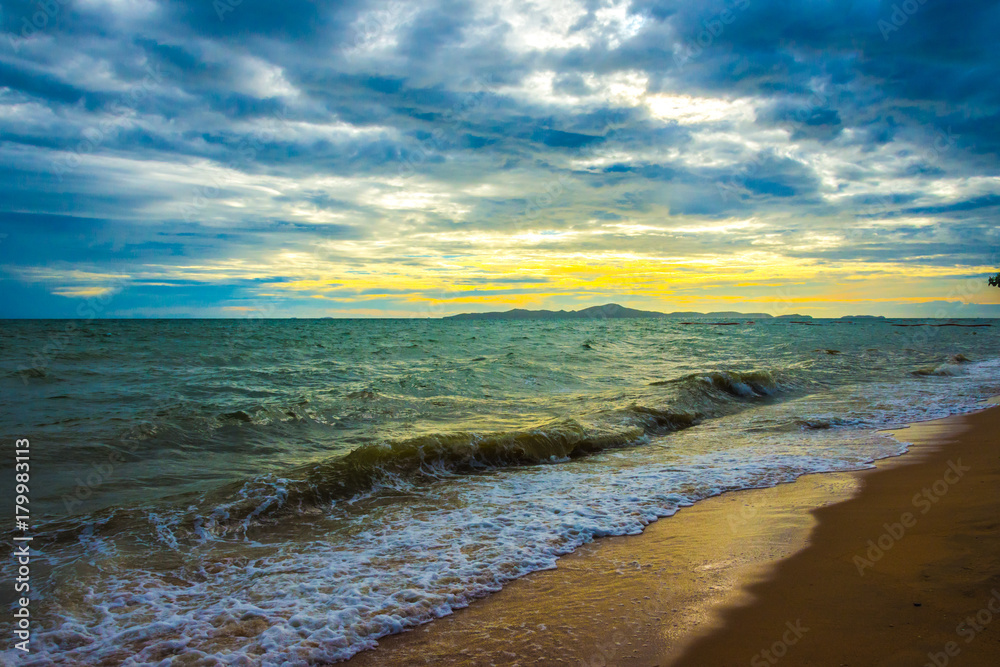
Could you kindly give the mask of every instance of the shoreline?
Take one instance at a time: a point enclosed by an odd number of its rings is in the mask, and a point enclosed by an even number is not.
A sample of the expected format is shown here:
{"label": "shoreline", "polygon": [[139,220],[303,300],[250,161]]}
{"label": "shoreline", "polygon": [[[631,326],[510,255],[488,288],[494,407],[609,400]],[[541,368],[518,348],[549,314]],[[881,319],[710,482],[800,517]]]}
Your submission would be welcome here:
{"label": "shoreline", "polygon": [[[848,599],[840,589],[853,583],[837,576],[833,585],[825,571],[840,566],[854,530],[866,534],[857,521],[857,507],[868,507],[868,514],[900,520],[899,496],[886,495],[881,476],[903,477],[889,486],[910,488],[971,432],[977,441],[1000,431],[1000,408],[991,406],[979,411],[882,431],[911,444],[905,454],[875,461],[875,467],[857,471],[806,474],[793,482],[767,488],[741,490],[702,500],[648,526],[641,535],[601,538],[560,559],[556,569],[533,573],[509,583],[500,591],[450,615],[401,634],[381,638],[377,649],[360,653],[345,663],[362,667],[399,664],[476,665],[582,664],[639,667],[775,664],[781,659],[768,649],[799,656],[790,664],[923,665],[935,644],[928,629],[919,639],[929,650],[899,648],[900,663],[871,660],[874,648],[850,648],[850,656],[837,663],[828,653],[847,644],[869,644],[844,629],[825,640],[816,623],[796,625],[794,595],[812,591],[808,609],[823,609],[835,618],[823,627],[838,627],[837,617],[867,617],[861,611],[885,598],[880,588],[868,585],[899,559],[889,549],[859,576],[853,559],[846,559],[856,578],[863,580],[862,592]],[[914,621],[907,616],[890,623],[883,612],[878,619],[896,637]],[[989,457],[1000,466],[1000,444],[994,436],[992,449],[978,469],[989,469]],[[905,537],[937,524],[918,520],[913,527],[902,527]],[[830,537],[831,515],[843,523],[847,511],[847,535],[843,526]],[[1000,589],[1000,567],[992,567],[993,587]],[[875,646],[895,645],[881,634]],[[822,580],[800,569],[823,572]],[[980,605],[986,604],[991,588],[987,587]],[[990,635],[1000,634],[1000,622]],[[963,657],[962,664],[979,664]]]}
{"label": "shoreline", "polygon": [[[772,577],[748,587],[752,603],[725,609],[723,629],[699,637],[677,662],[667,663],[677,667],[779,664],[784,656],[790,665],[967,666],[996,665],[1000,650],[1000,574],[1000,408],[994,404],[982,410],[888,431],[911,445],[905,455],[878,461],[877,468],[857,473],[862,482],[860,493],[841,503],[813,510],[818,523],[807,548],[777,564]],[[800,621],[809,631],[785,632]]]}

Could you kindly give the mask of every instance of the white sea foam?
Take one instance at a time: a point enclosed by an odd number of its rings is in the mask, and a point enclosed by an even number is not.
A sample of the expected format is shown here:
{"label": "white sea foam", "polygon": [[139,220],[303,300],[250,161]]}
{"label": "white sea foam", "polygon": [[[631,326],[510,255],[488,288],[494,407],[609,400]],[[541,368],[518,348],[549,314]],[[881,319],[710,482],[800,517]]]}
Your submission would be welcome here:
{"label": "white sea foam", "polygon": [[[359,517],[334,540],[285,545],[256,559],[250,547],[244,560],[207,562],[216,551],[209,547],[198,566],[205,568],[200,580],[191,566],[174,571],[175,579],[150,570],[132,569],[106,577],[87,591],[83,607],[101,610],[97,616],[66,615],[62,623],[35,636],[34,661],[89,665],[100,660],[121,660],[125,665],[164,664],[173,655],[199,656],[232,665],[311,664],[343,659],[374,645],[378,638],[447,614],[529,572],[555,567],[558,557],[599,536],[637,534],[651,522],[697,500],[733,489],[767,486],[790,481],[803,473],[860,468],[875,458],[899,452],[898,442],[859,433],[838,444],[818,436],[807,444],[791,435],[733,445],[724,450],[688,456],[677,449],[703,449],[705,438],[694,430],[668,437],[641,452],[614,452],[589,460],[451,480],[445,503],[428,487],[426,501],[389,506],[376,516]],[[226,628],[241,624],[251,627],[265,630],[255,637],[231,637]]]}

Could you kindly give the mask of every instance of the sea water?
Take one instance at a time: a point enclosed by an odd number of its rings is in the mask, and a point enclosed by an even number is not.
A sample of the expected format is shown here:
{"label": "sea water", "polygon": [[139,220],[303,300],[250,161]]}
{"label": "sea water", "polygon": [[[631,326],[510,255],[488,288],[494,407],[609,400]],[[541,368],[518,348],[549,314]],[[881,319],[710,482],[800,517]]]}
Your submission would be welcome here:
{"label": "sea water", "polygon": [[[532,571],[554,567],[559,557],[600,536],[633,534],[682,507],[725,491],[774,485],[811,472],[859,469],[906,448],[877,429],[972,410],[1000,391],[1000,326],[989,320],[844,320],[681,321],[670,319],[474,321],[419,320],[0,321],[0,382],[5,400],[0,429],[9,448],[17,437],[31,441],[32,654],[0,654],[21,664],[157,664],[308,665],[344,659],[376,645],[377,638],[444,616]],[[13,559],[3,560],[3,580],[13,581]],[[10,637],[10,614],[3,615],[0,631]],[[9,606],[14,593],[4,588],[0,601]]]}

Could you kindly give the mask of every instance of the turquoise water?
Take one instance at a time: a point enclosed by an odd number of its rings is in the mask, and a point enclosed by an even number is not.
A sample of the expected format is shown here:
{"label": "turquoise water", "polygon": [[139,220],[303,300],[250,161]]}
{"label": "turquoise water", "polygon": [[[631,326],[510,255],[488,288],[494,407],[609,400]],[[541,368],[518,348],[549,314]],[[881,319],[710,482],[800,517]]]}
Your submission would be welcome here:
{"label": "turquoise water", "polygon": [[159,664],[178,656],[225,664],[308,664],[347,658],[382,636],[449,613],[599,536],[632,533],[692,502],[727,490],[772,485],[808,472],[858,468],[905,448],[875,429],[974,409],[1000,388],[1000,328],[992,323],[913,320],[813,320],[809,326],[776,319],[729,326],[646,319],[573,321],[285,320],[1,322],[0,378],[6,403],[0,422],[5,438],[28,437],[32,443],[32,509],[36,535],[35,612],[42,624],[34,639],[33,664]]}

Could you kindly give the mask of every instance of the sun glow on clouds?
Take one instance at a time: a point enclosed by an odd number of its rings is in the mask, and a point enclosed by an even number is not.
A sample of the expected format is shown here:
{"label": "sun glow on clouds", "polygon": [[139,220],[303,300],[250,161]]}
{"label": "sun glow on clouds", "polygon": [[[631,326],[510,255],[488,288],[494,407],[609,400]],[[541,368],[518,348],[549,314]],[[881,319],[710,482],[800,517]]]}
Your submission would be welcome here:
{"label": "sun glow on clouds", "polygon": [[112,287],[93,286],[91,287],[72,287],[58,288],[54,289],[52,293],[61,296],[76,298],[83,298],[98,297],[106,295],[115,291]]}
{"label": "sun glow on clouds", "polygon": [[[899,299],[906,301],[904,290],[898,283],[899,267],[889,262],[845,262],[833,266],[804,258],[789,258],[773,250],[693,256],[660,256],[638,253],[533,251],[531,245],[547,236],[526,234],[509,240],[490,255],[468,254],[445,261],[431,258],[417,263],[388,258],[377,261],[330,261],[323,253],[285,252],[253,262],[228,262],[178,267],[149,266],[128,276],[129,284],[156,285],[164,278],[223,285],[238,280],[257,282],[251,292],[269,300],[298,296],[351,305],[385,299],[416,304],[436,304],[434,312],[410,311],[413,315],[455,313],[467,304],[542,305],[553,295],[575,295],[580,298],[608,299],[623,294],[643,299],[643,303],[685,305],[732,301],[731,290],[759,285],[769,296],[744,295],[743,301],[757,303],[839,301],[847,303],[875,302],[884,295],[899,293]],[[55,285],[54,293],[77,298],[109,294],[121,277],[95,273],[52,270],[34,280]],[[956,276],[963,272],[950,267],[918,268],[908,271],[907,280],[926,281]],[[867,283],[879,278],[893,282],[892,288],[859,293],[860,285],[844,290],[845,281],[861,280]],[[805,285],[827,285],[824,293],[796,300],[789,288],[802,295]],[[375,248],[354,242],[350,255],[372,256]],[[483,237],[478,243],[496,242],[496,237]],[[269,276],[282,275],[282,281],[268,282]],[[933,301],[932,295],[916,301]],[[775,297],[778,287],[785,296]],[[973,267],[984,272],[989,267]]]}
{"label": "sun glow on clouds", "polygon": [[676,233],[693,234],[725,234],[747,230],[760,229],[766,226],[754,220],[743,220],[741,221],[735,221],[719,223],[708,223],[696,226],[691,226],[671,227],[669,231]]}
{"label": "sun glow on clouds", "polygon": [[649,77],[641,71],[625,71],[606,74],[585,74],[580,77],[581,89],[556,89],[560,73],[553,70],[536,71],[527,76],[518,84],[500,87],[499,91],[534,103],[566,107],[583,105],[596,106],[609,104],[621,107],[646,107],[652,117],[664,121],[671,121],[686,125],[726,122],[744,124],[751,123],[755,117],[755,101],[751,99],[730,99],[668,94],[648,94]]}

